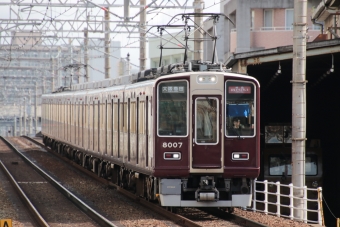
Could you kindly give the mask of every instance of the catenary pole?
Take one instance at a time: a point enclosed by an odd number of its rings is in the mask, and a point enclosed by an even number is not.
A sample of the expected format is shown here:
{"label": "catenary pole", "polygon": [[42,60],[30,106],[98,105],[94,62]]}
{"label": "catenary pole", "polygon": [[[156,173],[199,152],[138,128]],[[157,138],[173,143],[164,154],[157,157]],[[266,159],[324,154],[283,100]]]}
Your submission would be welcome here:
{"label": "catenary pole", "polygon": [[[89,60],[88,53],[88,30],[86,26],[84,29],[84,62],[86,66],[85,69],[85,82],[89,82],[89,67],[87,67],[88,65]],[[88,19],[88,16],[87,17]]]}
{"label": "catenary pole", "polygon": [[27,135],[26,132],[26,97],[24,97],[24,130],[23,135]]}
{"label": "catenary pole", "polygon": [[106,12],[105,10],[105,79],[108,79],[112,76],[110,76],[110,70],[111,68],[110,63],[110,32],[109,34],[110,26],[110,22],[109,24],[110,18],[109,9],[108,7]]}
{"label": "catenary pole", "polygon": [[140,0],[140,5],[142,6],[140,9],[140,71],[141,71],[145,70],[146,64],[146,39],[145,41],[146,33],[145,34],[146,26],[146,0]]}
{"label": "catenary pole", "polygon": [[130,0],[124,0],[124,22],[129,22],[130,20]]}
{"label": "catenary pole", "polygon": [[[200,30],[202,29],[197,29],[194,33],[194,40],[195,38],[194,45],[194,60],[199,60],[203,61],[203,43],[202,38],[203,40],[203,35],[201,31]],[[204,1],[202,0],[195,0],[193,4],[194,6],[194,12],[197,13],[202,13],[203,11],[204,5]],[[203,17],[198,17],[196,16],[194,20],[195,24],[199,26],[202,26],[203,22]]]}
{"label": "catenary pole", "polygon": [[302,188],[305,184],[305,152],[306,130],[306,74],[306,58],[307,16],[307,0],[294,0],[293,48],[293,67],[292,90],[292,182],[294,186],[299,187],[299,189],[294,189],[294,219],[299,220],[303,220],[303,190]]}
{"label": "catenary pole", "polygon": [[[16,120],[16,115],[14,115],[14,123],[13,134],[14,138],[17,134],[17,128],[16,124],[17,118]],[[14,105],[15,107],[15,104]]]}
{"label": "catenary pole", "polygon": [[29,129],[28,136],[31,136],[32,132],[32,125],[33,127],[32,120],[32,97],[31,90],[29,90],[29,118],[28,116],[29,120]]}
{"label": "catenary pole", "polygon": [[20,127],[19,136],[23,135],[22,134],[22,118],[23,120],[22,113],[22,102],[20,102],[20,119],[19,117],[20,121],[19,123]]}
{"label": "catenary pole", "polygon": [[34,111],[35,117],[34,115],[35,123],[35,128],[34,126],[35,130],[34,135],[38,134],[37,133],[37,129],[38,123],[37,125],[38,120],[37,111],[37,101],[38,97],[37,86],[37,82],[35,82],[35,104]]}

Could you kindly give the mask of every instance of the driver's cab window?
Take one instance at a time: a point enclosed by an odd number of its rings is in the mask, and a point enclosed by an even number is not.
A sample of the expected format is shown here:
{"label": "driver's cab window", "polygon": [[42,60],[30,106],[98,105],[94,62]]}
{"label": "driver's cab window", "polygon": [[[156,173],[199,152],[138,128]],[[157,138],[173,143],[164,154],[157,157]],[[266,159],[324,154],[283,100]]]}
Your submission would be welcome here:
{"label": "driver's cab window", "polygon": [[236,81],[226,81],[226,97],[225,114],[226,112],[225,120],[226,124],[225,131],[226,136],[233,137],[233,136],[240,137],[250,137],[254,136],[255,130],[255,112],[256,114],[255,105],[255,87],[253,83]]}
{"label": "driver's cab window", "polygon": [[187,105],[188,95],[187,88],[188,90],[188,85],[187,81],[167,81],[159,83],[158,88],[157,122],[158,126],[157,125],[158,131],[157,129],[158,136],[178,136],[183,137],[188,135],[188,116]]}

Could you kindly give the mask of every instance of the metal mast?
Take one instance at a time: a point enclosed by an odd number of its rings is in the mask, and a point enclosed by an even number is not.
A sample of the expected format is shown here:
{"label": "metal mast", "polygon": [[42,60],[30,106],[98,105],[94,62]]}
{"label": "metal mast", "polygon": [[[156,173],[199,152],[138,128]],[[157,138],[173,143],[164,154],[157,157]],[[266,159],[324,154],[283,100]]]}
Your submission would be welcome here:
{"label": "metal mast", "polygon": [[[195,41],[194,42],[194,59],[203,61],[203,34],[201,30],[200,31],[200,26],[202,26],[203,21],[203,17],[195,17],[194,21],[197,26],[198,24],[198,29],[195,31],[194,36]],[[195,0],[193,4],[194,6],[194,12],[197,13],[203,13],[204,3],[204,1],[202,0]]]}
{"label": "metal mast", "polygon": [[146,51],[145,47],[146,47],[145,41],[146,27],[146,0],[140,0],[141,7],[140,10],[140,49],[140,71],[146,70],[145,69],[146,55]]}
{"label": "metal mast", "polygon": [[294,186],[301,188],[302,189],[294,189],[294,208],[295,206],[294,215],[295,219],[303,220],[303,211],[304,205],[303,196],[304,196],[302,187],[305,185],[305,151],[306,129],[306,74],[306,44],[307,30],[306,32],[307,24],[307,0],[294,0],[294,19],[293,42],[293,67],[292,90],[292,182]]}
{"label": "metal mast", "polygon": [[85,78],[85,82],[89,82],[89,71],[87,66],[88,66],[89,59],[88,56],[88,32],[87,28],[84,28],[84,64],[86,65],[85,70],[86,73]]}
{"label": "metal mast", "polygon": [[111,69],[110,62],[110,36],[109,31],[110,25],[109,23],[110,19],[109,8],[107,8],[107,10],[105,12],[105,79],[111,78],[110,77],[110,67]]}

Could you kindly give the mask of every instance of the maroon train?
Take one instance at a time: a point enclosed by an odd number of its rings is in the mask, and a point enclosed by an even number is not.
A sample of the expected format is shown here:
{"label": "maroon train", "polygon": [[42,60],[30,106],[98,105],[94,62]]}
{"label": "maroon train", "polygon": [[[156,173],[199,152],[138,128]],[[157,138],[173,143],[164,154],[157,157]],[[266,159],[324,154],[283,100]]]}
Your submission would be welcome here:
{"label": "maroon train", "polygon": [[260,85],[254,77],[229,72],[218,64],[203,64],[194,61],[187,64],[176,64],[149,70],[133,75],[104,81],[73,86],[70,90],[43,95],[42,114],[42,131],[44,138],[43,142],[54,150],[67,156],[101,176],[108,178],[123,187],[133,190],[137,195],[150,199],[158,199],[163,207],[216,207],[225,208],[250,206],[252,194],[252,182],[260,173]]}

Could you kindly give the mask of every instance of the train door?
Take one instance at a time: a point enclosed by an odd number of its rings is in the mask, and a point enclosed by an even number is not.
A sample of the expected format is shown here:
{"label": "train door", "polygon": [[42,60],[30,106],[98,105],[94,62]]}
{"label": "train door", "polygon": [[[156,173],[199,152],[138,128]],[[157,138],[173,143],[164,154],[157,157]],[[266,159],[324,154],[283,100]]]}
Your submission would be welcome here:
{"label": "train door", "polygon": [[207,169],[221,168],[222,166],[221,136],[221,121],[220,117],[221,103],[221,95],[214,96],[210,95],[193,95],[193,121],[192,119],[193,126],[192,160],[192,168],[203,168]]}

